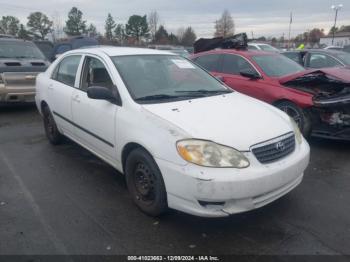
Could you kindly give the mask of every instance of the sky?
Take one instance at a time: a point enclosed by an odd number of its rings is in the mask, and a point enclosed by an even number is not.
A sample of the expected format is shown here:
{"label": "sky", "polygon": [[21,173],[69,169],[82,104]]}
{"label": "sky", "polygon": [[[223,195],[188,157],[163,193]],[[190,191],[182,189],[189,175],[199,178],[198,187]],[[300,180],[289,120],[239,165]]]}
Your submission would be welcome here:
{"label": "sky", "polygon": [[18,17],[22,23],[26,23],[28,14],[35,11],[40,11],[51,17],[59,17],[63,24],[71,7],[76,6],[83,12],[83,19],[90,23],[95,24],[98,30],[103,34],[105,20],[109,11],[117,23],[126,23],[129,16],[134,14],[145,15],[156,9],[160,17],[160,23],[164,25],[169,32],[176,33],[179,27],[192,26],[198,37],[212,37],[214,32],[214,21],[220,18],[224,8],[230,12],[235,22],[236,32],[247,32],[249,36],[254,35],[254,37],[267,36],[281,37],[284,33],[287,38],[291,11],[293,14],[293,21],[291,35],[293,36],[316,27],[325,29],[326,33],[333,26],[335,13],[330,7],[334,4],[344,4],[343,9],[339,12],[338,25],[350,25],[350,0],[344,0],[221,0],[98,0],[31,0],[0,0],[0,16],[7,15],[13,15]]}

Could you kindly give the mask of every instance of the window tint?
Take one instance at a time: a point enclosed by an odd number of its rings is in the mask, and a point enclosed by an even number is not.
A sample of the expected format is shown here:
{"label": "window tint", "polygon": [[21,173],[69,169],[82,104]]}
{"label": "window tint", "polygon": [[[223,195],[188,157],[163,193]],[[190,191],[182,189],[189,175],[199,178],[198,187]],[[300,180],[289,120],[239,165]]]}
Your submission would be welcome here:
{"label": "window tint", "polygon": [[93,57],[87,57],[84,64],[84,69],[82,78],[81,89],[85,91],[86,91],[88,87],[92,86],[96,86],[105,87],[111,89],[113,88],[113,83],[106,68],[103,63],[99,60]]}
{"label": "window tint", "polygon": [[195,62],[204,68],[208,71],[213,72],[219,72],[220,70],[220,55],[216,55],[212,54],[214,55],[207,55],[201,56],[195,59]]}
{"label": "window tint", "polygon": [[239,75],[241,71],[242,72],[257,73],[256,71],[249,62],[245,59],[239,56],[233,55],[224,55],[223,62],[223,66],[222,71],[223,73]]}
{"label": "window tint", "polygon": [[75,80],[78,67],[80,62],[81,56],[79,55],[74,55],[65,58],[58,64],[53,73],[52,78],[53,79],[60,82],[70,86],[74,87]]}
{"label": "window tint", "polygon": [[331,57],[323,54],[311,54],[310,58],[309,67],[314,68],[319,68],[332,67],[341,66],[341,65],[338,61]]}

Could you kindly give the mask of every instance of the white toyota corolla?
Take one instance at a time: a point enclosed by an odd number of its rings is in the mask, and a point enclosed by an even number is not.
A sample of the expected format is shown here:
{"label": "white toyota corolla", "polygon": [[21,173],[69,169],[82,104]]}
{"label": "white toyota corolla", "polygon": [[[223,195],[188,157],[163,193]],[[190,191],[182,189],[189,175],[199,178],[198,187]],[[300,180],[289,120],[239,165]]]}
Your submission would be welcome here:
{"label": "white toyota corolla", "polygon": [[56,60],[45,73],[39,74],[36,84],[36,104],[43,117],[46,134],[51,144],[59,144],[66,135],[126,175],[127,186],[137,206],[148,215],[158,215],[164,212],[168,207],[199,216],[218,217],[246,211],[261,207],[288,193],[302,181],[303,173],[309,162],[309,146],[300,133],[295,123],[284,113],[267,104],[233,91],[193,63],[179,56],[167,52],[148,49],[108,47],[94,47],[67,52]]}

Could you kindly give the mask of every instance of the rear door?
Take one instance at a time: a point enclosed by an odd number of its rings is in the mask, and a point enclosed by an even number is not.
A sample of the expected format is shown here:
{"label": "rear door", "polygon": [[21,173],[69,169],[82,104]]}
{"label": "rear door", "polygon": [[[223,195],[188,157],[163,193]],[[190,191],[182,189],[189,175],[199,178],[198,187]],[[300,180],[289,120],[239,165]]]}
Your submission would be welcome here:
{"label": "rear door", "polygon": [[79,65],[81,61],[81,55],[71,55],[63,58],[53,71],[51,78],[48,83],[48,103],[51,110],[54,116],[56,122],[61,129],[66,134],[70,136],[74,136],[74,127],[72,124],[72,119],[71,102],[72,96],[76,82],[76,78]]}
{"label": "rear door", "polygon": [[84,59],[79,87],[80,88],[74,90],[72,102],[72,108],[73,120],[76,126],[75,133],[78,140],[90,149],[110,162],[115,164],[114,162],[116,158],[116,139],[115,135],[116,121],[116,116],[119,106],[109,101],[103,100],[90,99],[87,95],[87,89],[91,86],[95,86],[106,87],[117,93],[115,84],[113,82],[110,71],[103,59],[88,54]]}

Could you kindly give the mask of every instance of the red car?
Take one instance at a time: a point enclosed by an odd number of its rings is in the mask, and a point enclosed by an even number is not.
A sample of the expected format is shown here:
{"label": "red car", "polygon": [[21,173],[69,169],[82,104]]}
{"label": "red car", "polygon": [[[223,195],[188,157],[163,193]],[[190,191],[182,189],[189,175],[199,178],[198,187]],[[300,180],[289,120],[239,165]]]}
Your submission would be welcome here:
{"label": "red car", "polygon": [[218,78],[227,85],[235,90],[274,105],[284,111],[296,121],[305,136],[311,135],[322,137],[350,140],[350,68],[330,68],[318,70],[306,70],[300,65],[286,57],[277,53],[272,53],[234,49],[222,49],[199,53],[197,53],[190,58]]}

